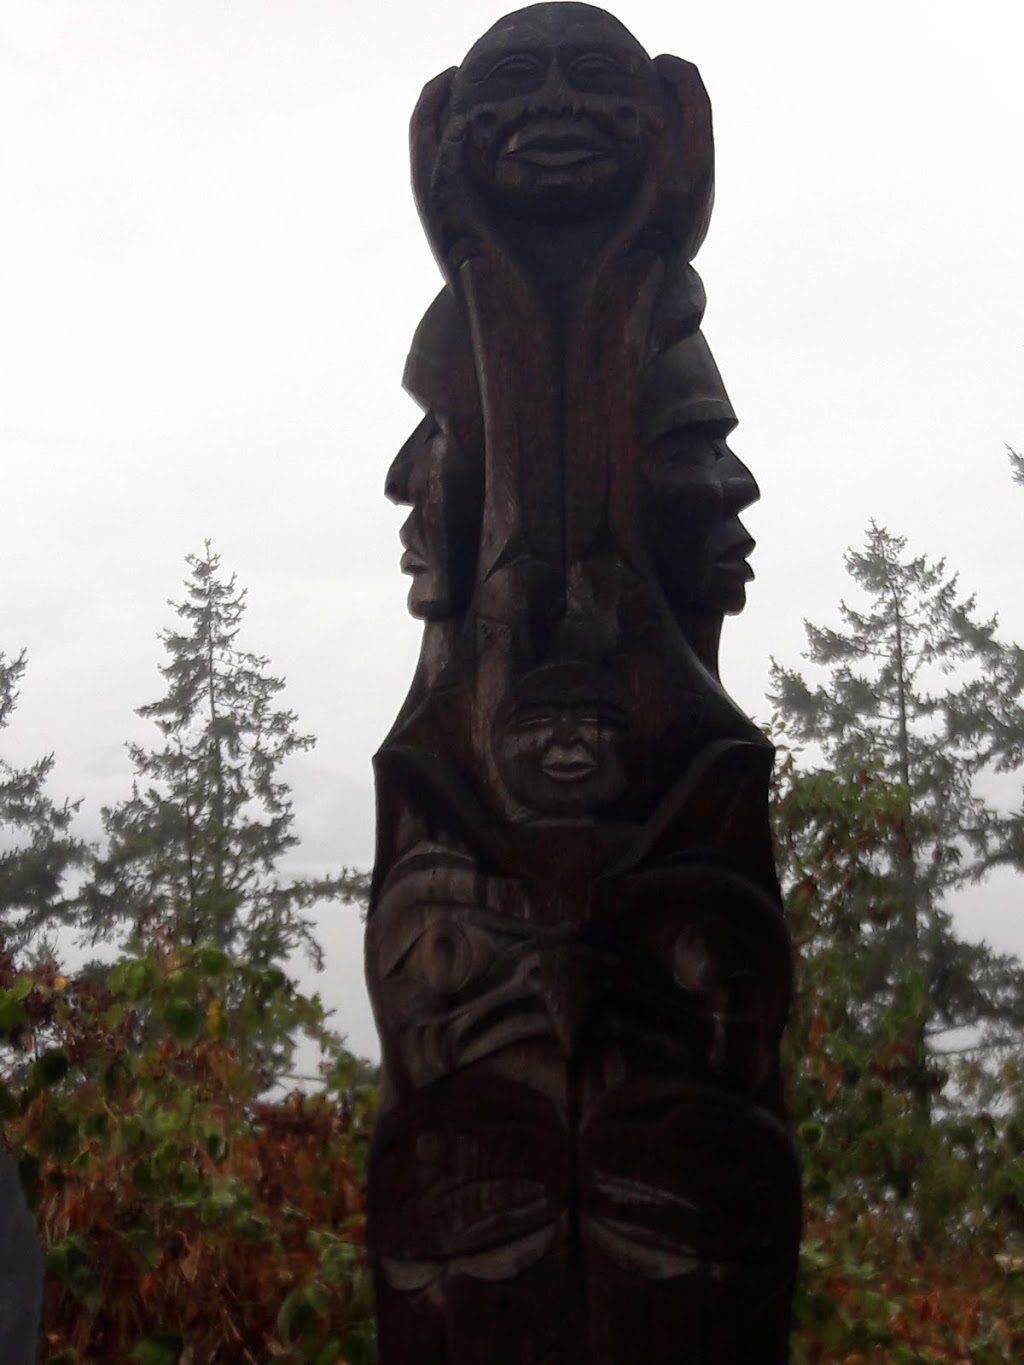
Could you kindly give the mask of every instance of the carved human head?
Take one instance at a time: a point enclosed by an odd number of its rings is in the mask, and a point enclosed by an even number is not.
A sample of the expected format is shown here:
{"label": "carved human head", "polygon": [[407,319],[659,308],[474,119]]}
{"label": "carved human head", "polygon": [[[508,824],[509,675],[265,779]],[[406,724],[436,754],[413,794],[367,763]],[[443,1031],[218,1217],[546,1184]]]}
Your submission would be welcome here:
{"label": "carved human head", "polygon": [[465,121],[468,140],[466,170],[485,199],[516,218],[562,221],[589,216],[632,193],[643,172],[646,158],[645,136],[660,119],[660,91],[657,73],[650,57],[620,22],[604,11],[585,4],[537,4],[506,16],[480,38],[457,71],[452,88],[451,115]]}
{"label": "carved human head", "polygon": [[478,544],[482,504],[483,463],[480,400],[472,354],[461,316],[451,292],[442,291],[430,306],[415,333],[404,377],[405,387],[427,413],[397,455],[388,472],[384,492],[394,502],[412,507],[399,535],[403,545],[402,570],[412,577],[408,601],[411,614],[429,620],[447,618],[465,608],[471,596]]}
{"label": "carved human head", "polygon": [[740,612],[745,604],[745,585],[753,576],[747,560],[755,545],[739,518],[739,513],[758,499],[760,493],[752,475],[725,440],[737,421],[703,334],[697,330],[669,347],[650,364],[641,384],[640,424],[644,453],[646,496],[645,517],[653,563],[670,605],[680,615],[718,616]]}
{"label": "carved human head", "polygon": [[548,815],[586,814],[614,802],[626,788],[629,778],[630,724],[627,710],[612,681],[582,663],[557,663],[536,670],[519,679],[504,703],[495,713],[492,746],[498,774],[511,794],[533,812]]}

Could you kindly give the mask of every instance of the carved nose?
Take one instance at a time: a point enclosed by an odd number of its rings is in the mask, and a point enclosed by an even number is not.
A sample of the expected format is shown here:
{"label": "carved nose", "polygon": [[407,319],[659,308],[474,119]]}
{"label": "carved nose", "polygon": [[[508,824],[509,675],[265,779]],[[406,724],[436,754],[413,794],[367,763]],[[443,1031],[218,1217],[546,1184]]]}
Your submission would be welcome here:
{"label": "carved nose", "polygon": [[553,740],[556,744],[569,745],[579,736],[579,726],[575,714],[572,710],[562,710],[558,712],[553,731]]}
{"label": "carved nose", "polygon": [[576,101],[573,91],[567,84],[556,60],[552,59],[545,82],[534,98],[534,102],[537,112],[557,116],[570,115],[574,112]]}
{"label": "carved nose", "polygon": [[413,480],[417,467],[418,459],[422,459],[426,443],[434,426],[433,418],[425,417],[416,428],[398,452],[387,473],[384,486],[385,496],[391,501],[400,505],[413,505],[412,489]]}
{"label": "carved nose", "polygon": [[751,472],[745,465],[723,441],[721,445],[722,453],[717,466],[717,473],[722,486],[724,502],[737,513],[760,499],[760,490]]}

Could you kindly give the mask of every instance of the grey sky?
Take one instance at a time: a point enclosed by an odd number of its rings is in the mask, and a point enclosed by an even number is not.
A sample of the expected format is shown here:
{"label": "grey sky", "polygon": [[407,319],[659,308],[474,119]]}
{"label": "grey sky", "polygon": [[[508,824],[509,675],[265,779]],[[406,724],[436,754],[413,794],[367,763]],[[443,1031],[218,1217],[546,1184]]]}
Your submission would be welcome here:
{"label": "grey sky", "polygon": [[[20,709],[1,743],[13,761],[56,750],[55,793],[86,796],[82,827],[96,829],[99,806],[128,792],[127,737],[153,738],[132,709],[160,694],[158,630],[171,621],[164,600],[179,593],[185,557],[208,536],[251,593],[246,643],[288,678],[287,700],[320,746],[293,770],[300,828],[311,863],[370,859],[369,757],[389,726],[412,675],[419,627],[406,616],[396,534],[403,515],[381,497],[384,471],[417,417],[399,382],[410,334],[439,282],[409,194],[405,128],[420,87],[510,6],[289,0],[0,0],[0,448],[5,456],[1,649],[31,653]],[[613,8],[651,52],[674,51],[698,64],[714,104],[719,192],[711,232],[697,262],[708,291],[707,333],[741,421],[733,444],[758,477],[763,501],[744,516],[759,543],[747,613],[726,625],[722,676],[742,705],[763,716],[768,654],[794,662],[803,644],[801,619],[830,620],[848,584],[840,561],[872,516],[931,556],[944,555],[1009,635],[1024,639],[1024,492],[1011,485],[1002,445],[1024,446],[1024,111],[1019,76],[1024,10],[1016,0],[940,1],[625,3]],[[325,925],[329,970],[319,984],[357,1047],[371,1048],[354,914],[338,910]],[[964,900],[962,928],[1024,952],[1019,880],[1006,877]]]}

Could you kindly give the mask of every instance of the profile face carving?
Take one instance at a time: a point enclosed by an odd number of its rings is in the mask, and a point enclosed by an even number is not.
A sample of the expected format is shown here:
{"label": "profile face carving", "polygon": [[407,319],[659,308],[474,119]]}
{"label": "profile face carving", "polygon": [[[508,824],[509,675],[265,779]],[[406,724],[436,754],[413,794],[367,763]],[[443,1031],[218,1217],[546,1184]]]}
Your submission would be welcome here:
{"label": "profile face carving", "polygon": [[729,447],[719,427],[699,424],[668,431],[647,453],[650,540],[655,567],[671,605],[713,614],[736,614],[745,607],[746,585],[754,576],[747,558],[756,545],[739,518],[739,513],[758,499],[760,492],[750,471]]}
{"label": "profile face carving", "polygon": [[519,11],[500,21],[473,47],[455,76],[452,92],[451,119],[461,120],[467,140],[465,166],[470,180],[487,201],[513,217],[538,221],[568,221],[588,217],[631,195],[642,175],[646,161],[646,137],[658,121],[659,89],[655,68],[643,48],[611,15],[587,5],[541,4]]}
{"label": "profile face carving", "polygon": [[753,476],[725,440],[737,420],[703,333],[695,330],[662,351],[650,363],[641,383],[639,425],[644,452],[644,516],[653,563],[672,609],[711,616],[736,613],[744,609],[746,583],[754,576],[747,560],[755,545],[738,515],[760,497]]}
{"label": "profile face carving", "polygon": [[386,476],[385,493],[393,502],[412,508],[399,533],[403,549],[401,569],[412,578],[407,604],[411,615],[433,621],[453,616],[468,605],[477,555],[483,494],[482,422],[476,376],[468,340],[452,296],[443,291],[428,309],[415,334],[405,373],[405,387],[427,412],[397,455]]}
{"label": "profile face carving", "polygon": [[474,520],[479,521],[479,478],[444,414],[428,414],[419,424],[394,460],[386,478],[385,493],[392,501],[412,508],[399,533],[403,549],[400,568],[413,579],[407,598],[411,615],[430,620],[453,616],[468,601],[477,547],[472,537]]}

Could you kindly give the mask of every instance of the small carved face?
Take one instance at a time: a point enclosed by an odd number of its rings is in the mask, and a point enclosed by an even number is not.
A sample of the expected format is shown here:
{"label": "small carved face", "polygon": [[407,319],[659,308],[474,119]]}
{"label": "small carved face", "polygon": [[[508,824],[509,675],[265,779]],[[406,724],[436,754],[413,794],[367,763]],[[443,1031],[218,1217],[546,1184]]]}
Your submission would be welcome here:
{"label": "small carved face", "polygon": [[608,698],[579,686],[561,690],[527,686],[512,702],[497,712],[493,743],[497,768],[508,789],[525,804],[540,813],[569,815],[589,812],[618,798],[628,785],[625,754],[629,725],[625,710]]}
{"label": "small carved face", "polygon": [[649,494],[647,514],[656,569],[673,608],[694,608],[701,612],[735,614],[745,606],[745,585],[754,576],[747,559],[755,544],[737,515],[760,497],[758,487],[748,468],[734,454],[714,424],[694,424],[668,432],[649,448],[646,460]]}
{"label": "small carved face", "polygon": [[652,127],[659,128],[659,87],[652,62],[634,38],[610,15],[584,4],[537,5],[506,17],[475,45],[456,74],[452,94],[452,118],[463,120],[468,134],[466,169],[477,189],[495,206],[515,217],[536,221],[573,221],[589,217],[632,195],[646,165],[646,139]]}
{"label": "small carved face", "polygon": [[399,532],[403,550],[401,569],[413,578],[407,602],[412,615],[432,620],[451,616],[466,606],[471,592],[480,516],[479,472],[444,419],[428,413],[399,452],[388,473],[384,492],[395,503],[411,506],[412,511]]}

